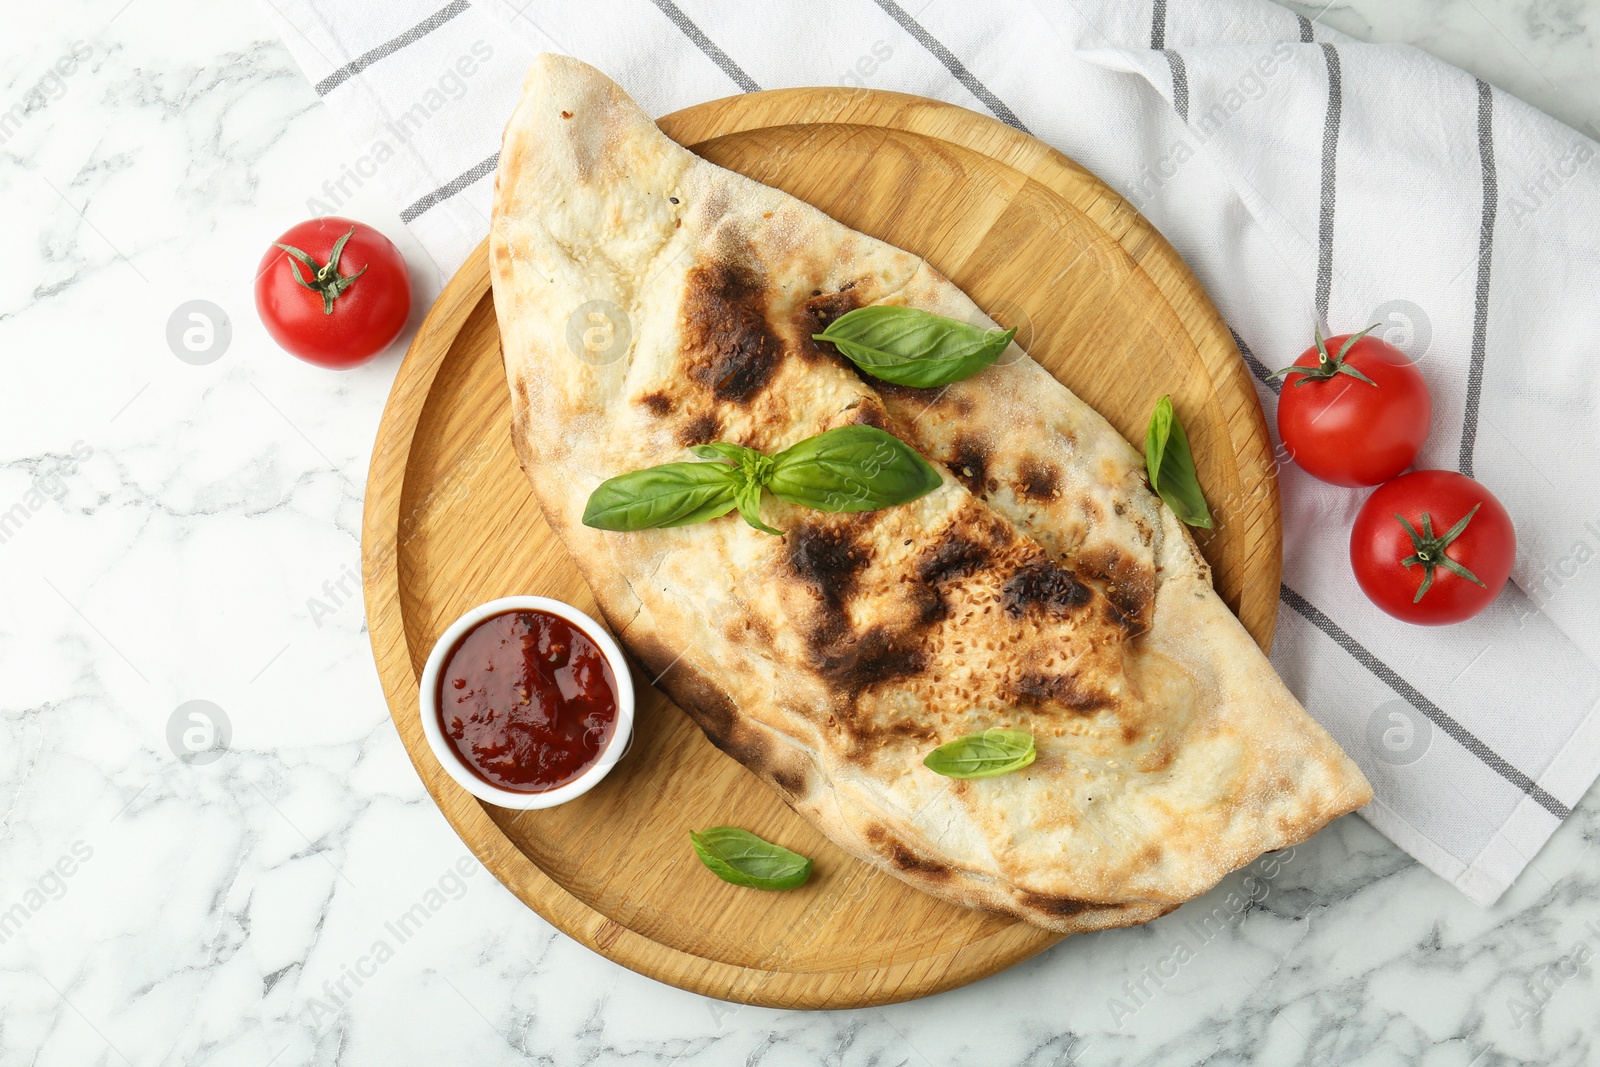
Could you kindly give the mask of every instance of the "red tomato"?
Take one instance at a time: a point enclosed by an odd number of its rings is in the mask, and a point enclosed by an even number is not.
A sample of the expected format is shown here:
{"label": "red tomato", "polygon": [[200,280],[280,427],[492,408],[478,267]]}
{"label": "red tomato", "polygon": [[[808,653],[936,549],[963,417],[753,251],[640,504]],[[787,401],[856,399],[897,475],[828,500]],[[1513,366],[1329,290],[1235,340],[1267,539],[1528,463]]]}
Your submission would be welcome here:
{"label": "red tomato", "polygon": [[1512,521],[1501,503],[1479,482],[1453,471],[1427,470],[1408,473],[1374,490],[1357,515],[1351,534],[1352,565],[1362,590],[1382,611],[1406,621],[1430,626],[1458,622],[1475,615],[1495,599],[1507,581],[1515,558],[1516,539]]}
{"label": "red tomato", "polygon": [[1280,374],[1286,375],[1278,407],[1279,435],[1290,458],[1315,477],[1334,484],[1351,487],[1379,485],[1410,467],[1429,433],[1432,400],[1418,368],[1399,349],[1364,332],[1321,339]]}
{"label": "red tomato", "polygon": [[383,234],[364,224],[335,216],[301,222],[282,235],[261,259],[256,278],[255,297],[258,314],[274,340],[293,355],[320,366],[343,369],[364,363],[393,342],[405,325],[412,304],[409,276],[402,254]]}

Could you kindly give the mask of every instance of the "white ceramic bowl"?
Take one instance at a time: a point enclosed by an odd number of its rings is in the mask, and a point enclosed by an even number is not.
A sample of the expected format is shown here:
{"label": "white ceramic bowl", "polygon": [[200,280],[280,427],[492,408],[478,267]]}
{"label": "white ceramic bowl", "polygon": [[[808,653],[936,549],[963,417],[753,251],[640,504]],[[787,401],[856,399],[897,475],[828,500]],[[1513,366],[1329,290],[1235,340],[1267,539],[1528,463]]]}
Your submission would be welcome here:
{"label": "white ceramic bowl", "polygon": [[[467,612],[446,629],[434,645],[419,681],[421,724],[437,760],[456,783],[478,798],[499,807],[524,810],[550,808],[585,794],[605,777],[630,745],[636,696],[628,666],[619,646],[600,624],[586,614],[561,601],[537,596],[511,596],[488,602]],[[544,792],[521,792],[501,788],[486,781],[465,764],[442,731],[437,700],[445,658],[465,634],[487,618],[515,611],[540,611],[561,618],[590,638],[605,656],[616,684],[616,716],[614,732],[598,759],[571,782]]]}

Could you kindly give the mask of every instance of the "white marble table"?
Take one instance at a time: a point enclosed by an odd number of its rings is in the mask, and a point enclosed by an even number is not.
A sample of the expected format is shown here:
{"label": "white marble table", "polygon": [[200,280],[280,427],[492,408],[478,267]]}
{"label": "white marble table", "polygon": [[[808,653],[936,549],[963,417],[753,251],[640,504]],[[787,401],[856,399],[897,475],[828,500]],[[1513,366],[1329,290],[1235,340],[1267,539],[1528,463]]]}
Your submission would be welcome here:
{"label": "white marble table", "polygon": [[[644,980],[578,947],[522,906],[470,857],[424,793],[389,722],[368,649],[357,585],[360,505],[369,449],[399,351],[344,376],[313,369],[277,352],[254,317],[249,287],[259,251],[341,172],[352,151],[255,7],[182,0],[66,0],[8,7],[0,63],[0,109],[25,105],[0,132],[0,352],[6,384],[0,443],[0,1065],[545,1063],[1102,1065],[1215,1063],[1582,1064],[1599,1060],[1600,798],[1594,791],[1494,910],[1478,910],[1359,820],[1348,817],[1285,857],[1270,879],[1230,878],[1209,897],[1145,928],[1072,938],[1035,960],[966,989],[888,1009],[810,1014],[728,1006]],[[1302,11],[1359,36],[1419,43],[1591,132],[1600,120],[1600,4],[1543,0],[1365,0]],[[165,338],[173,309],[195,298],[215,302],[232,320],[227,350],[203,366],[176,359]],[[179,761],[170,738],[180,705],[211,701],[227,722],[227,753],[203,766]],[[340,207],[406,243],[394,206],[357,182]],[[421,902],[430,919],[401,944],[384,924]],[[45,71],[74,52],[81,58],[57,81]],[[1228,896],[1249,886],[1250,906],[1232,915]],[[433,274],[413,244],[418,279]]]}

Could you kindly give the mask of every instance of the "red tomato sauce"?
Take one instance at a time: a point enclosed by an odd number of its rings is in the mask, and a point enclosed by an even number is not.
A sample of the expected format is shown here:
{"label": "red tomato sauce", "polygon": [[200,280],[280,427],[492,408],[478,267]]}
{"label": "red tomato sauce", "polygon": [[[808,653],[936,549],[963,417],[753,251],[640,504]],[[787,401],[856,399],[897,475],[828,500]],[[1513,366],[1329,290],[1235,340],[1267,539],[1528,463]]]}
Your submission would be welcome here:
{"label": "red tomato sauce", "polygon": [[586,634],[557,616],[537,611],[513,611],[487,618],[465,634],[446,657],[438,697],[441,728],[465,765],[490,784],[516,792],[543,793],[572,781],[600,757],[616,729],[617,683],[604,654]]}

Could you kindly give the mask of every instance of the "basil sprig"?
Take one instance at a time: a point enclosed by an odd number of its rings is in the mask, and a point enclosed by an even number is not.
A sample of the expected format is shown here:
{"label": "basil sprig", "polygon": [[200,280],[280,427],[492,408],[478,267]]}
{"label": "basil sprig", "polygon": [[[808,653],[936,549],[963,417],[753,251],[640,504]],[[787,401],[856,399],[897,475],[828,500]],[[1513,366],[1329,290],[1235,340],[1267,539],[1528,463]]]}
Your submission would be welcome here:
{"label": "basil sprig", "polygon": [[993,777],[1022,769],[1033,763],[1036,757],[1036,748],[1032,734],[1026,731],[992,728],[975,734],[962,737],[935,748],[924,760],[924,765],[934,772],[947,777],[959,779],[973,779]]}
{"label": "basil sprig", "polygon": [[1210,529],[1213,524],[1199,481],[1188,439],[1175,413],[1169,396],[1164,396],[1158,401],[1148,424],[1145,448],[1147,470],[1151,485],[1182,521],[1191,526]]}
{"label": "basil sprig", "polygon": [[726,442],[714,442],[691,447],[690,451],[700,458],[711,460],[721,459],[732,465],[736,482],[733,499],[742,518],[752,527],[766,533],[777,535],[783,533],[763,523],[758,515],[762,488],[771,476],[774,460],[751,448]]}
{"label": "basil sprig", "polygon": [[1017,330],[988,329],[914,308],[878,305],[854,309],[828,324],[823,333],[812,335],[815,340],[831,343],[864,373],[893,384],[922,388],[942,386],[970,377],[994,363],[1013,338]]}
{"label": "basil sprig", "polygon": [[813,860],[771,843],[750,832],[730,826],[717,826],[701,832],[690,831],[691,843],[701,862],[721,879],[736,885],[765,890],[786,890],[799,887],[807,881],[813,869]]}
{"label": "basil sprig", "polygon": [[828,512],[868,511],[909,502],[940,486],[942,478],[913,448],[891,434],[868,425],[850,425],[807,438],[771,457],[737,443],[717,442],[692,447],[691,452],[709,463],[671,463],[627,473],[604,481],[590,496],[582,519],[585,525],[602,530],[629,531],[687,525],[713,519],[737,508],[749,526],[767,533],[782,533],[760,521],[759,508],[763,488],[788,503]]}
{"label": "basil sprig", "polygon": [[914,450],[893,435],[871,426],[855,425],[834,429],[799,442],[773,457],[771,472],[765,486],[775,496],[789,503],[827,512],[858,512],[875,510],[914,500],[941,485],[941,475]]}

